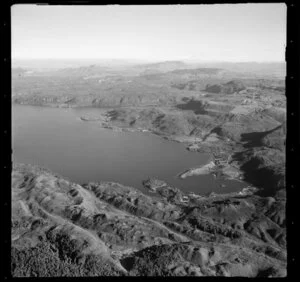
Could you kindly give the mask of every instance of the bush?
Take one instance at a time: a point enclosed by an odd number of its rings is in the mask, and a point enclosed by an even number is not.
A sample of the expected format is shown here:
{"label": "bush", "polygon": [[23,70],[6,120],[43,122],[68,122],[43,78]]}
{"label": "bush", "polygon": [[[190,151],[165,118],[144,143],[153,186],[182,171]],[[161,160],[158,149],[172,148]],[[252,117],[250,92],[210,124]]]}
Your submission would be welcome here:
{"label": "bush", "polygon": [[71,249],[73,245],[64,237],[59,239],[61,243],[66,243],[63,247],[63,251],[58,249],[56,246],[48,241],[43,241],[34,247],[23,250],[18,250],[17,248],[13,247],[11,251],[11,271],[13,277],[53,277],[68,276],[72,277],[91,276],[104,276],[113,275],[118,276],[123,274],[116,270],[113,265],[99,256],[91,254],[87,255],[81,255],[74,250]]}

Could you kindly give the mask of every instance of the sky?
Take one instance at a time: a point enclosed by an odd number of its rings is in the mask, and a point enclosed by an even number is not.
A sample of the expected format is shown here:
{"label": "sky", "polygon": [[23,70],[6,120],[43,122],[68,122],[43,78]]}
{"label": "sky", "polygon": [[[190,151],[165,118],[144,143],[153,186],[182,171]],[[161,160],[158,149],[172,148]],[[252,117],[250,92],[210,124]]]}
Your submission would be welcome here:
{"label": "sky", "polygon": [[168,60],[188,60],[203,61],[262,62],[285,61],[286,29],[286,5],[283,3],[269,4],[232,4],[196,5],[122,6],[118,5],[96,6],[54,6],[25,4],[16,4],[11,7],[11,19],[12,59],[20,59],[130,59],[155,61]]}

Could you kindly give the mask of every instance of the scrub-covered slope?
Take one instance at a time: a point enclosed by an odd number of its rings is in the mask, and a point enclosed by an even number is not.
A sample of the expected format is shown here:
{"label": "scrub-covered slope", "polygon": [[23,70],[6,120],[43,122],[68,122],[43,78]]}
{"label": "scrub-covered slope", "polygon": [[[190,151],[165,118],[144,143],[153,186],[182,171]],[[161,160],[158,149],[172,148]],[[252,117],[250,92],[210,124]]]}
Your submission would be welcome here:
{"label": "scrub-covered slope", "polygon": [[179,200],[184,196],[180,191],[165,185],[165,191],[172,190],[178,197],[169,197],[170,193],[155,193],[150,197],[133,188],[110,182],[90,183],[81,186],[48,171],[31,165],[16,164],[12,170],[12,276],[77,276],[110,275],[166,275],[259,276],[286,276],[285,202],[285,198],[279,195],[267,198],[253,195],[224,195],[193,198],[189,196],[188,201]]}

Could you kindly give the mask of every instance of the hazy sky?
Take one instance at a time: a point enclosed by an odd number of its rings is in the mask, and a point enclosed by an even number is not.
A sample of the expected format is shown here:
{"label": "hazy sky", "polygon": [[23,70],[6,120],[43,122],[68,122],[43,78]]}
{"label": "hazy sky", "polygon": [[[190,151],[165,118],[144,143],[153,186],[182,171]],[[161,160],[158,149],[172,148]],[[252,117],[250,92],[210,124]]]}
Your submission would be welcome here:
{"label": "hazy sky", "polygon": [[284,61],[285,57],[286,27],[286,4],[220,4],[218,5],[177,5],[155,6],[60,6],[14,5],[11,10],[12,16],[12,58],[24,59],[39,58],[102,58],[164,60],[183,60],[187,59],[227,61]]}

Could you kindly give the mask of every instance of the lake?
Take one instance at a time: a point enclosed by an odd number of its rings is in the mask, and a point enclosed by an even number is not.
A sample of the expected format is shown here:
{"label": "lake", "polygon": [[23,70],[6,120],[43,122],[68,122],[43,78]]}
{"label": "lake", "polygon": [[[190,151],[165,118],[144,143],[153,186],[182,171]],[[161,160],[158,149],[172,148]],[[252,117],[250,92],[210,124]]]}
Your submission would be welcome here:
{"label": "lake", "polygon": [[[12,142],[13,154],[12,158],[14,162],[27,163],[41,166],[81,184],[89,182],[106,181],[116,182],[137,188],[145,192],[141,182],[149,177],[163,180],[176,187],[180,188],[184,191],[190,191],[201,194],[212,192],[220,193],[237,191],[245,187],[245,183],[238,181],[216,181],[212,175],[189,177],[183,180],[176,177],[177,174],[189,168],[207,163],[209,159],[209,154],[190,152],[186,150],[183,144],[169,141],[150,133],[132,132],[118,132],[108,129],[101,128],[98,122],[85,122],[80,120],[79,116],[89,115],[96,116],[105,110],[101,109],[79,108],[73,109],[53,108],[19,105],[12,105]],[[224,183],[227,187],[220,187]]]}

